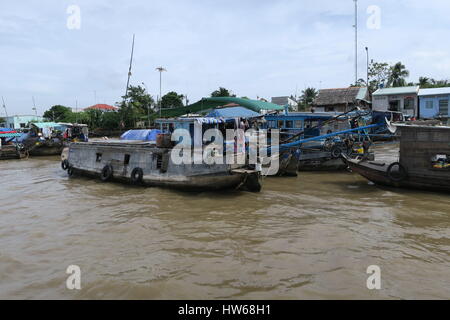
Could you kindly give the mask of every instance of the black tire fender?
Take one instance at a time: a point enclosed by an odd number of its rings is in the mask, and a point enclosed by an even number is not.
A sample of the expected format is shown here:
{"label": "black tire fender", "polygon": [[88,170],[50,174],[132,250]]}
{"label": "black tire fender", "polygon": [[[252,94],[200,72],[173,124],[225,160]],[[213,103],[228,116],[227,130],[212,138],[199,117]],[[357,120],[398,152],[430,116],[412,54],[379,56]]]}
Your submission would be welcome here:
{"label": "black tire fender", "polygon": [[74,170],[73,166],[69,165],[67,169],[67,172],[70,177],[72,177],[74,174]]}
{"label": "black tire fender", "polygon": [[113,167],[110,165],[105,165],[102,170],[100,176],[101,180],[105,182],[111,180],[113,176]]}
{"label": "black tire fender", "polygon": [[67,159],[66,159],[61,162],[61,166],[64,171],[67,170],[68,170],[69,166],[69,163]]}
{"label": "black tire fender", "polygon": [[143,177],[143,171],[141,168],[137,167],[132,170],[130,178],[131,178],[131,182],[134,184],[138,184],[142,183]]}
{"label": "black tire fender", "polygon": [[343,153],[343,151],[341,147],[337,146],[333,146],[331,149],[330,154],[331,152],[331,157],[335,159],[340,158],[342,153]]}
{"label": "black tire fender", "polygon": [[[406,169],[403,165],[398,162],[395,162],[390,165],[387,170],[387,174],[390,180],[394,182],[400,182],[404,180],[408,177],[408,173]],[[398,166],[399,170],[394,174],[393,173],[393,168],[396,166]]]}

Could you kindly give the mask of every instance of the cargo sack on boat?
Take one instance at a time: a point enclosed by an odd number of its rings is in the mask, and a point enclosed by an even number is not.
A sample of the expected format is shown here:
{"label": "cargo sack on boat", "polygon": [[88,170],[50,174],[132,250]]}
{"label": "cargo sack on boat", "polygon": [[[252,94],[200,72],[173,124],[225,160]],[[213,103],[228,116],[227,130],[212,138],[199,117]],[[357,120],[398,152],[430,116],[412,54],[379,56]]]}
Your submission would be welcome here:
{"label": "cargo sack on boat", "polygon": [[171,134],[163,133],[165,134],[158,134],[156,140],[156,146],[159,148],[170,148],[171,146]]}

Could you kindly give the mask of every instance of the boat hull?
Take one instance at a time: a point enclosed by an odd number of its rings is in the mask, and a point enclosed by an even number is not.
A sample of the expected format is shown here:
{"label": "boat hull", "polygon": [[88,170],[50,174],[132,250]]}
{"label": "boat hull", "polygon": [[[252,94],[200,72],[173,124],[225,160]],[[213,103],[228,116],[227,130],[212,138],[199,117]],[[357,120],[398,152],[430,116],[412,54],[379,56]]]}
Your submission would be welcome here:
{"label": "boat hull", "polygon": [[362,161],[346,158],[344,158],[350,170],[359,174],[375,184],[385,186],[400,188],[404,188],[428,190],[447,192],[450,192],[450,180],[445,178],[435,178],[431,179],[425,176],[414,174],[415,175],[410,174],[401,181],[395,181],[390,178],[388,172],[389,164],[385,164],[366,161]]}
{"label": "boat hull", "polygon": [[21,150],[17,150],[16,146],[2,146],[0,150],[0,160],[5,160],[20,159],[27,158],[28,155],[27,151]]}
{"label": "boat hull", "polygon": [[[72,143],[69,148],[67,159],[70,175],[82,175],[100,178],[105,181],[116,181],[145,186],[174,188],[189,191],[211,191],[225,189],[242,189],[257,192],[261,190],[260,172],[253,170],[247,170],[241,167],[224,164],[209,165],[204,163],[198,164],[183,164],[177,165],[173,163],[170,156],[171,149],[151,147],[144,144],[127,145],[127,144],[112,145],[107,143]],[[105,180],[105,167],[110,167],[111,172]],[[140,171],[140,175],[135,173]]]}
{"label": "boat hull", "polygon": [[307,161],[299,161],[298,170],[301,171],[339,171],[347,169],[347,165],[342,159],[338,158],[340,159],[321,159],[314,161],[315,160]]}

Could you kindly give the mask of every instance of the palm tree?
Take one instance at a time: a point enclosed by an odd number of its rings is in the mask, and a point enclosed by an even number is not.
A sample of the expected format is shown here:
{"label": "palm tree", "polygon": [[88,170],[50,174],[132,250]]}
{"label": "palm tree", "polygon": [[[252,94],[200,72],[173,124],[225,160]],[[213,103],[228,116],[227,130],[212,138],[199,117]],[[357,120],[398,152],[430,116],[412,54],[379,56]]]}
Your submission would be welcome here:
{"label": "palm tree", "polygon": [[309,87],[302,91],[302,94],[300,98],[299,109],[300,110],[306,110],[307,107],[311,105],[312,105],[318,94],[318,92],[315,88]]}
{"label": "palm tree", "polygon": [[225,88],[221,87],[218,89],[211,93],[211,97],[236,97],[231,91]]}
{"label": "palm tree", "polygon": [[419,83],[418,83],[421,88],[425,88],[429,86],[431,84],[430,79],[431,78],[425,77],[420,77],[419,79]]}
{"label": "palm tree", "polygon": [[389,85],[393,87],[398,87],[405,86],[406,84],[405,78],[409,77],[409,72],[404,65],[400,62],[399,62],[392,66],[391,69],[391,73],[389,79]]}

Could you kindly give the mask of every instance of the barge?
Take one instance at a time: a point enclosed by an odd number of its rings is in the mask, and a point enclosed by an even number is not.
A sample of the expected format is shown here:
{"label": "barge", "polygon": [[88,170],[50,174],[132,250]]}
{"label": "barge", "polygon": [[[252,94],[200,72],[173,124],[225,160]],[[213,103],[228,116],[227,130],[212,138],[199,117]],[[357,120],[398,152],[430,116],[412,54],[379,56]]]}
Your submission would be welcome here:
{"label": "barge", "polygon": [[[235,189],[259,192],[262,186],[262,180],[260,171],[253,169],[247,164],[226,164],[225,158],[221,163],[208,164],[204,161],[197,163],[183,163],[179,164],[173,161],[173,154],[180,151],[174,147],[178,144],[172,141],[172,131],[178,128],[185,128],[192,131],[194,138],[191,145],[200,146],[200,156],[202,161],[205,145],[202,134],[207,130],[225,124],[225,120],[200,118],[180,118],[157,121],[161,130],[149,134],[128,132],[125,139],[136,136],[146,140],[116,140],[70,143],[67,158],[61,164],[71,177],[78,174],[100,178],[103,181],[116,181],[145,186],[167,187],[189,191],[209,191],[225,189]],[[197,149],[193,149],[192,158],[194,158]],[[217,145],[217,150],[222,146]],[[207,148],[211,148],[210,142]]]}

